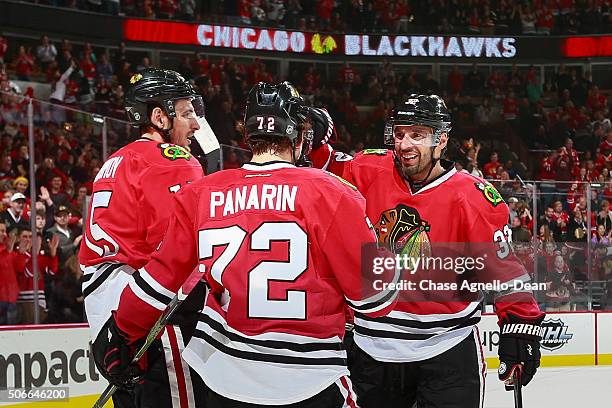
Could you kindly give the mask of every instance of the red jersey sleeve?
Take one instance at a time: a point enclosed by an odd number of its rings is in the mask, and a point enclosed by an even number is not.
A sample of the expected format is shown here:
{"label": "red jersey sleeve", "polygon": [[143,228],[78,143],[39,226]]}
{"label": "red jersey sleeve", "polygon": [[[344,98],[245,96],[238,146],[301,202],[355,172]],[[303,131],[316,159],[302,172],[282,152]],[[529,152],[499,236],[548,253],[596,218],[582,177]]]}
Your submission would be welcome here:
{"label": "red jersey sleeve", "polygon": [[530,277],[526,269],[514,253],[511,245],[512,241],[512,233],[507,223],[509,216],[509,209],[496,191],[497,195],[493,194],[494,189],[491,185],[487,184],[492,190],[490,195],[474,195],[470,200],[466,199],[462,216],[467,222],[465,242],[470,242],[470,251],[474,257],[484,257],[484,268],[477,273],[477,281],[484,283],[491,283],[498,281],[503,290],[496,293],[495,300],[495,308],[500,324],[506,320],[509,313],[526,320],[536,320],[543,316],[534,298],[532,291],[523,289],[526,283],[530,282]]}
{"label": "red jersey sleeve", "polygon": [[[371,223],[365,212],[365,200],[356,190],[351,192],[347,186],[347,193],[342,195],[328,227],[324,234],[318,238],[322,241],[321,249],[343,292],[347,303],[350,308],[361,313],[377,316],[385,315],[393,309],[397,296],[397,290],[381,289],[382,285],[374,285],[375,280],[387,283],[397,283],[400,277],[397,270],[381,270],[377,273],[373,272],[374,258],[382,258],[392,255],[377,247],[377,238]],[[360,277],[356,279],[355,273],[361,270]]]}
{"label": "red jersey sleeve", "polygon": [[132,339],[137,339],[145,336],[173,298],[181,286],[191,274],[198,261],[198,256],[196,242],[194,238],[194,221],[190,216],[196,213],[194,202],[195,198],[191,193],[181,191],[173,201],[173,211],[174,215],[170,220],[164,239],[148,263],[133,274],[133,278],[123,292],[120,301],[115,317],[118,325]]}
{"label": "red jersey sleeve", "polygon": [[310,157],[314,167],[327,171],[341,177],[346,180],[354,184],[351,172],[351,166],[353,158],[352,156],[342,152],[334,150],[330,144],[324,144],[311,152]]}
{"label": "red jersey sleeve", "polygon": [[172,196],[189,183],[200,179],[205,176],[200,165],[192,166],[156,165],[148,168],[143,174],[142,180],[146,182],[153,180],[156,182],[148,183],[146,188],[141,189],[146,193],[143,197],[143,206],[138,208],[143,208],[147,210],[141,216],[140,220],[146,233],[145,242],[155,245],[149,250],[153,251],[161,240],[164,233],[168,225],[168,209],[167,204],[171,204]]}

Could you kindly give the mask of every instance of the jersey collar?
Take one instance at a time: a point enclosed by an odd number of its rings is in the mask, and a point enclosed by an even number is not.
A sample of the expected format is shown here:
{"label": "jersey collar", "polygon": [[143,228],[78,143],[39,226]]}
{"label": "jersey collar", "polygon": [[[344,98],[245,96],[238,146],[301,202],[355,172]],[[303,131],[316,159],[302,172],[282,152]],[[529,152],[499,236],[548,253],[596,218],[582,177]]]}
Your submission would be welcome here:
{"label": "jersey collar", "polygon": [[444,159],[440,159],[440,163],[444,169],[442,173],[433,179],[421,184],[417,185],[413,185],[408,182],[402,177],[400,172],[396,167],[396,171],[399,175],[405,185],[407,185],[412,195],[416,195],[423,192],[434,188],[440,185],[449,179],[455,174],[457,173],[454,162],[449,161]]}
{"label": "jersey collar", "polygon": [[256,171],[269,170],[274,170],[284,168],[296,168],[293,164],[283,161],[269,161],[271,162],[260,163],[250,162],[243,164],[242,168],[246,170]]}

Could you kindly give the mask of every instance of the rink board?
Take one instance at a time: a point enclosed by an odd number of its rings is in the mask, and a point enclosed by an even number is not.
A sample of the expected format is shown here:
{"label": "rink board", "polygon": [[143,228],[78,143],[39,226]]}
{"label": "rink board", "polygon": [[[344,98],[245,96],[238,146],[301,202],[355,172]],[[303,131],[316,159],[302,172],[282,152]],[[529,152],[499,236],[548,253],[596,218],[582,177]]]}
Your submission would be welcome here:
{"label": "rink board", "polygon": [[[89,352],[89,337],[88,328],[84,325],[58,325],[53,326],[6,327],[0,328],[0,387],[16,388],[35,387],[69,387],[70,399],[66,402],[16,403],[12,401],[0,400],[0,407],[39,408],[89,407],[108,384],[98,373]],[[612,365],[612,313],[587,313],[550,313],[544,322],[548,343],[542,349],[542,366]],[[496,315],[483,315],[479,330],[488,368],[498,368],[497,348],[499,339],[499,332]]]}
{"label": "rink board", "polygon": [[612,365],[612,311],[610,312],[601,312],[597,313],[598,319],[597,318],[598,351],[597,356],[599,365]]}
{"label": "rink board", "polygon": [[108,384],[99,374],[89,351],[89,328],[85,325],[55,325],[50,326],[6,327],[0,328],[0,389],[6,388],[19,390],[42,387],[57,388],[68,388],[69,397],[68,401],[22,402],[9,401],[7,395],[1,394],[0,407],[41,408],[90,407]]}

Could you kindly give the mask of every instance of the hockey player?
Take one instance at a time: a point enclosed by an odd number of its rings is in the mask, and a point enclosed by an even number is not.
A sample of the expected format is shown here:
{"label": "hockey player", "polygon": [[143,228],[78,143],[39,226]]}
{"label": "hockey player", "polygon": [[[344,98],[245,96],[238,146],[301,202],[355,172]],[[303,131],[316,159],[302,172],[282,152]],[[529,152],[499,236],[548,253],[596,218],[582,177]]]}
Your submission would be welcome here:
{"label": "hockey player", "polygon": [[[335,152],[324,140],[323,136],[315,135],[315,151],[310,155],[315,167],[328,169],[352,182],[365,196],[367,216],[373,220],[381,242],[398,254],[435,254],[439,247],[464,244],[468,247],[492,248],[491,253],[479,278],[482,283],[497,280],[510,283],[509,290],[497,294],[495,304],[500,326],[499,356],[500,360],[499,378],[507,382],[516,370],[522,370],[522,385],[529,383],[539,365],[540,324],[543,317],[531,293],[522,292],[512,283],[529,280],[526,271],[514,257],[510,248],[511,236],[507,226],[508,208],[495,188],[484,180],[465,173],[456,172],[453,163],[441,159],[451,130],[451,119],[443,100],[435,95],[412,95],[394,110],[385,128],[385,143],[394,149],[367,149],[352,158]],[[412,302],[401,297],[394,309],[387,317],[373,318],[356,312],[355,321],[354,345],[349,352],[349,365],[361,407],[411,407],[415,401],[419,407],[456,407],[474,408],[483,406],[485,363],[476,323],[480,320],[481,299],[465,302],[458,299]],[[466,253],[475,257],[483,254]]]}
{"label": "hockey player", "polygon": [[[335,176],[313,169],[294,167],[305,143],[303,100],[289,83],[271,86],[260,82],[249,92],[245,115],[246,140],[253,152],[253,160],[238,169],[221,171],[183,189],[176,195],[173,218],[160,248],[139,272],[154,290],[146,293],[132,283],[125,289],[117,312],[105,327],[107,335],[99,337],[93,348],[96,355],[106,356],[106,370],[102,372],[115,383],[130,381],[129,343],[145,335],[178,289],[196,267],[203,272],[210,289],[193,336],[182,356],[204,381],[205,386],[196,397],[197,406],[213,408],[280,406],[323,408],[356,407],[346,364],[346,353],[342,346],[345,325],[344,304],[366,314],[385,314],[392,306],[397,292],[363,287],[359,272],[361,258],[375,255],[367,249],[377,245],[375,234],[365,214],[365,202],[355,188]],[[400,278],[393,270],[385,279]]]}
{"label": "hockey player", "polygon": [[[140,128],[141,137],[115,152],[105,163],[95,178],[84,238],[78,257],[84,272],[83,291],[87,316],[93,340],[99,335],[101,329],[117,306],[121,292],[128,282],[132,282],[145,292],[151,290],[146,279],[135,272],[145,264],[160,242],[171,215],[171,199],[180,188],[203,177],[202,167],[188,150],[189,139],[199,128],[197,119],[204,114],[204,106],[201,98],[190,84],[174,71],[147,69],[133,76],[126,94],[126,112],[131,124]],[[144,382],[133,393],[120,392],[113,398],[116,407],[179,407],[193,406],[190,388],[189,369],[182,370],[179,354],[184,347],[182,338],[191,336],[175,326],[169,326],[161,338],[151,348],[149,355],[150,368]]]}

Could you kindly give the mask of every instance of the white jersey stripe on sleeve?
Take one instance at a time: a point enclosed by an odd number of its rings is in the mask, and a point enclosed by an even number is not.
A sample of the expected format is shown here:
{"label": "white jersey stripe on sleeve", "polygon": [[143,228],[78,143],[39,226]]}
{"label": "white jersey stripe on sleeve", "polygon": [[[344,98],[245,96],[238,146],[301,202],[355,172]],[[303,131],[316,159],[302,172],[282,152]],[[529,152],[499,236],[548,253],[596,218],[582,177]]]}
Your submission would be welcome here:
{"label": "white jersey stripe on sleeve", "polygon": [[160,284],[148,273],[144,267],[139,269],[139,273],[143,280],[156,291],[160,294],[165,296],[171,299],[177,294],[169,290]]}
{"label": "white jersey stripe on sleeve", "polygon": [[136,296],[141,300],[158,310],[163,311],[166,309],[167,304],[160,301],[146,292],[131,278],[129,281],[129,286]]}

